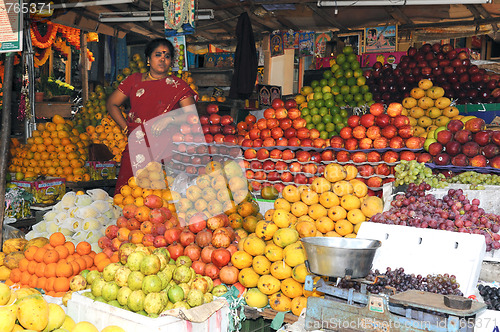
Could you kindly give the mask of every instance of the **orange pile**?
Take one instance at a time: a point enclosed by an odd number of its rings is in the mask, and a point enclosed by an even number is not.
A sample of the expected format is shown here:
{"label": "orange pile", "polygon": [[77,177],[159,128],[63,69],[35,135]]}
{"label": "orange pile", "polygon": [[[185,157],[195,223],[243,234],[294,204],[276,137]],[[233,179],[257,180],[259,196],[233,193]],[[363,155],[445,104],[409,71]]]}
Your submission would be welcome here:
{"label": "orange pile", "polygon": [[174,179],[166,177],[164,172],[160,163],[155,162],[151,162],[143,169],[137,172],[137,176],[134,176],[129,179],[127,185],[125,185],[120,189],[120,193],[114,196],[114,204],[122,208],[126,205],[133,204],[139,207],[144,206],[144,199],[149,195],[153,194],[163,199],[164,206],[167,206],[171,212],[175,214],[175,206],[172,202],[180,199],[179,193],[171,191],[168,186],[169,181],[171,184]]}
{"label": "orange pile", "polygon": [[88,157],[88,150],[87,148],[90,143],[90,138],[86,133],[80,134],[74,126],[73,122],[65,119],[59,115],[55,115],[50,122],[38,124],[37,129],[33,131],[32,137],[28,138],[26,145],[21,145],[11,144],[11,158],[9,168],[10,172],[23,172],[26,178],[31,178],[40,175],[44,175],[56,177],[63,177],[70,181],[90,181],[90,176],[84,165]]}
{"label": "orange pile", "polygon": [[70,282],[71,278],[86,269],[91,270],[97,269],[94,263],[95,252],[91,250],[91,245],[87,242],[79,242],[76,247],[72,242],[67,242],[64,235],[59,232],[55,232],[49,238],[49,243],[41,248],[34,246],[29,247],[24,253],[25,257],[19,261],[19,267],[11,271],[10,277],[6,282],[7,285],[18,283],[23,287],[40,288],[46,291],[48,295],[56,297],[62,297],[70,288]]}
{"label": "orange pile", "polygon": [[113,160],[120,163],[121,159],[122,153],[127,143],[127,136],[123,134],[121,129],[115,121],[108,115],[102,119],[100,124],[96,126],[90,125],[86,127],[86,132],[90,137],[93,143],[101,144],[101,143],[107,146],[114,156]]}

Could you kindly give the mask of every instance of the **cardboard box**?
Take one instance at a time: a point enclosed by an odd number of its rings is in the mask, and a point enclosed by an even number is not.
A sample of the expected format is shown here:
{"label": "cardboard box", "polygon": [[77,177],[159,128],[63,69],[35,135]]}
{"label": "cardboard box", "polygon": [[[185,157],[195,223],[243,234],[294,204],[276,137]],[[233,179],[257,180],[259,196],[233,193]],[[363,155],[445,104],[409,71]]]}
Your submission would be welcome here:
{"label": "cardboard box", "polygon": [[72,115],[71,111],[72,103],[68,102],[54,102],[50,101],[48,102],[39,102],[35,103],[35,111],[36,117],[50,118],[56,115],[60,115],[65,118],[70,118]]}
{"label": "cardboard box", "polygon": [[90,161],[85,164],[89,168],[91,179],[95,180],[116,179],[116,161],[108,161],[104,162],[96,161]]}
{"label": "cardboard box", "polygon": [[13,180],[9,182],[13,184],[17,187],[25,190],[31,193],[33,192],[33,189],[34,181],[18,180]]}
{"label": "cardboard box", "polygon": [[49,179],[34,181],[32,189],[32,193],[34,197],[34,203],[52,203],[62,198],[66,192],[66,180],[63,178],[49,178]]}

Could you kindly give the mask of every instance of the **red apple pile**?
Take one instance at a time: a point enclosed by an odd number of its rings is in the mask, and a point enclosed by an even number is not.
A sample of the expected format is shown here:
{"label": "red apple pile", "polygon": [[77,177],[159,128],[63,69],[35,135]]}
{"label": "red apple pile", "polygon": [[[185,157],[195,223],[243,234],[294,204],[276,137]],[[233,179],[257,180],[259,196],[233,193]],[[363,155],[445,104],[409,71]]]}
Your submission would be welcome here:
{"label": "red apple pile", "polygon": [[329,145],[329,141],[320,137],[320,132],[316,129],[306,129],[307,124],[305,119],[301,118],[301,113],[294,99],[290,99],[285,102],[277,97],[272,103],[272,107],[268,108],[264,110],[263,118],[257,120],[254,115],[247,116],[244,121],[238,123],[238,141],[241,146],[245,148],[256,147],[294,146],[324,148]]}
{"label": "red apple pile", "polygon": [[205,136],[205,140],[208,144],[214,142],[220,144],[226,143],[227,144],[237,144],[236,131],[236,127],[235,122],[232,116],[228,115],[220,115],[218,105],[214,104],[209,104],[206,108],[207,115],[200,115],[199,119],[201,126],[202,131]]}
{"label": "red apple pile", "polygon": [[287,184],[311,184],[315,178],[323,175],[326,165],[332,162],[350,164],[354,163],[358,170],[358,178],[372,188],[379,188],[385,183],[394,181],[394,167],[399,160],[416,160],[416,153],[410,150],[398,152],[390,150],[384,152],[374,151],[357,151],[353,152],[345,151],[335,151],[331,149],[315,150],[293,150],[289,149],[281,150],[277,148],[269,150],[264,148],[258,149],[250,148],[244,151],[244,166],[246,170],[246,176],[251,185],[252,191],[258,191],[267,186],[274,186],[280,193]]}
{"label": "red apple pile", "polygon": [[405,148],[412,149],[422,149],[425,139],[413,136],[413,131],[408,117],[401,114],[403,110],[403,106],[399,103],[393,103],[389,104],[386,111],[383,103],[375,103],[370,106],[369,113],[361,115],[353,115],[348,118],[347,123],[349,125],[340,130],[339,136],[335,136],[330,139],[330,146],[334,148],[344,148],[351,151],[359,149],[365,150],[370,149],[384,149],[388,148],[395,149],[401,149]]}
{"label": "red apple pile", "polygon": [[448,123],[446,128],[437,132],[435,142],[430,143],[427,147],[429,161],[439,166],[451,165],[464,167],[468,166],[477,167],[487,167],[500,168],[500,131],[483,130],[484,124],[484,120],[477,117],[466,122],[465,127],[462,121],[458,120],[452,120]]}
{"label": "red apple pile", "polygon": [[223,213],[209,218],[203,213],[195,213],[186,224],[182,218],[178,219],[168,208],[162,206],[163,202],[161,198],[155,195],[147,195],[142,208],[132,204],[126,205],[123,209],[123,215],[118,218],[116,225],[111,225],[106,228],[105,236],[100,238],[98,244],[105,251],[118,251],[122,243],[140,243],[147,247],[166,247],[172,259],[176,259],[180,256],[188,256],[193,262],[192,267],[197,274],[208,276],[214,280],[220,278],[221,282],[233,285],[237,280],[237,270],[235,280],[223,276],[235,275],[232,273],[221,274],[222,269],[227,266],[233,253],[237,251],[237,241],[239,237],[230,225],[230,221],[227,215]]}
{"label": "red apple pile", "polygon": [[450,44],[443,44],[438,43],[432,44],[426,43],[418,49],[411,47],[407,50],[407,55],[403,56],[395,69],[389,64],[383,65],[379,62],[375,63],[371,71],[364,71],[375,101],[386,103],[399,101],[409,96],[410,91],[422,79],[427,78],[432,80],[437,85],[443,87],[446,97],[457,99],[459,104],[474,103],[500,103],[500,75],[496,74],[490,75],[483,69],[471,64],[469,53],[465,49],[461,50],[456,49]]}

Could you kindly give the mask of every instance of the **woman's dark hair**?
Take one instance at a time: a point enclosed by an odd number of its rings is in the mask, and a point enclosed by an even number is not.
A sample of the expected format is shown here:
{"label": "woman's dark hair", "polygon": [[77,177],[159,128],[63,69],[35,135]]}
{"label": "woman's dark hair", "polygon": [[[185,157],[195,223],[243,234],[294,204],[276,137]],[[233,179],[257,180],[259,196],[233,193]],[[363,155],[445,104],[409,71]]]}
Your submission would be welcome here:
{"label": "woman's dark hair", "polygon": [[168,47],[172,60],[175,56],[175,50],[173,44],[168,40],[164,38],[158,38],[151,41],[146,45],[145,52],[146,59],[148,59],[151,57],[152,53],[156,48],[160,46],[164,46]]}

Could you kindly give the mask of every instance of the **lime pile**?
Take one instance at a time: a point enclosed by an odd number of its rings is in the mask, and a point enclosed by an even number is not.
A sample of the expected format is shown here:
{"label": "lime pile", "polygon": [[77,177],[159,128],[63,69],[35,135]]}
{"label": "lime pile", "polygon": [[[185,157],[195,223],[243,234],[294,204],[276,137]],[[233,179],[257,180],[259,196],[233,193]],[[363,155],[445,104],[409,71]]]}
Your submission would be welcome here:
{"label": "lime pile", "polygon": [[313,80],[310,86],[303,86],[300,93],[307,99],[300,106],[303,118],[308,122],[306,126],[309,130],[315,128],[320,131],[322,138],[329,138],[338,134],[342,128],[347,125],[347,119],[349,116],[347,108],[369,106],[374,103],[372,94],[370,92],[364,75],[357,57],[353,52],[352,47],[346,46],[340,54],[336,58],[330,69],[323,72],[323,78],[320,80]]}

